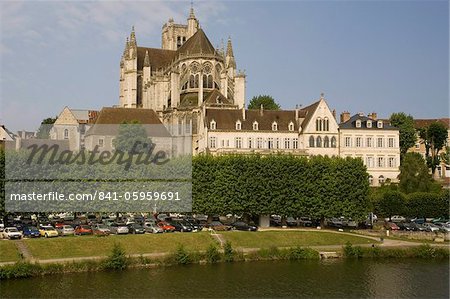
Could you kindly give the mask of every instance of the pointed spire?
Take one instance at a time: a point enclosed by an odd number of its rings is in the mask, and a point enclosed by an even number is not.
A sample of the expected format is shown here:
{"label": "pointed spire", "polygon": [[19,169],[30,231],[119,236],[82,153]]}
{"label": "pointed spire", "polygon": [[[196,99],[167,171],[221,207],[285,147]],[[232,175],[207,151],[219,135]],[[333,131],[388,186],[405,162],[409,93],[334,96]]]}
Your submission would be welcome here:
{"label": "pointed spire", "polygon": [[228,38],[227,46],[227,50],[226,55],[229,57],[234,57],[232,46],[231,37]]}
{"label": "pointed spire", "polygon": [[148,53],[148,49],[145,54],[144,63],[143,67],[144,66],[145,67],[150,67],[150,62]]}
{"label": "pointed spire", "polygon": [[189,17],[190,19],[194,19],[196,18],[194,13],[193,2],[192,0],[191,1],[190,13]]}
{"label": "pointed spire", "polygon": [[133,24],[132,29],[130,35],[130,44],[134,45],[136,44],[136,40],[135,31],[134,25]]}

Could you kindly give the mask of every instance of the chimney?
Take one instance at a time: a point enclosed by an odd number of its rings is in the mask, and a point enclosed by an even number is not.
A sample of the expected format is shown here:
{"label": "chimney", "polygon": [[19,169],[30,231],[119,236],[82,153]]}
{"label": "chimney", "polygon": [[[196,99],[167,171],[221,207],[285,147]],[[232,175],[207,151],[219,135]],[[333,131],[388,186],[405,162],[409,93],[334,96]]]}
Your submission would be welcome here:
{"label": "chimney", "polygon": [[335,120],[337,120],[336,115],[336,111],[337,110],[333,109],[332,114]]}
{"label": "chimney", "polygon": [[343,111],[345,112],[341,113],[340,118],[340,122],[343,123],[344,123],[350,119],[350,113],[347,111]]}
{"label": "chimney", "polygon": [[263,113],[263,104],[261,104],[260,107],[260,114],[262,117]]}
{"label": "chimney", "polygon": [[369,113],[368,116],[370,118],[373,120],[377,120],[377,113],[375,112],[371,112],[373,113]]}
{"label": "chimney", "polygon": [[242,117],[244,121],[246,118],[246,114],[245,107],[243,107],[242,110]]}

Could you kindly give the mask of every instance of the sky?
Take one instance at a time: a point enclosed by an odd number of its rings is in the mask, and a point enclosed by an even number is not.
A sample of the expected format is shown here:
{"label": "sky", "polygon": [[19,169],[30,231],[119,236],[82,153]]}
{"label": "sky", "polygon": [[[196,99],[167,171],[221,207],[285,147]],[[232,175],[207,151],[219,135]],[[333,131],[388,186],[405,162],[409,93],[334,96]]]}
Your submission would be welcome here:
{"label": "sky", "polygon": [[[377,112],[379,117],[388,118],[392,112],[404,112],[418,118],[440,118],[449,116],[449,1],[194,1],[194,9],[201,26],[214,46],[219,46],[231,36],[238,69],[244,70],[247,76],[246,103],[254,96],[264,94],[273,96],[283,109],[293,109],[297,105],[307,106],[317,100],[323,92],[331,109],[341,112],[364,113]],[[95,109],[118,104],[119,64],[126,38],[134,24],[138,46],[161,47],[161,27],[172,16],[176,23],[186,23],[191,1],[102,1],[98,2],[76,1],[57,2],[53,1],[1,1],[0,9],[0,122],[12,131],[37,129],[42,119],[58,115],[65,106],[77,109]]]}

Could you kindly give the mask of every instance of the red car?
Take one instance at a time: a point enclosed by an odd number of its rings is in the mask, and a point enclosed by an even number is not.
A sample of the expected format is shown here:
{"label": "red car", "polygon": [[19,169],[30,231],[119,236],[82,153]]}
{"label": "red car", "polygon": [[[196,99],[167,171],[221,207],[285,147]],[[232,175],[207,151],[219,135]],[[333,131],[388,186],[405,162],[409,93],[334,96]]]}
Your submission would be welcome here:
{"label": "red car", "polygon": [[175,227],[171,225],[164,221],[161,221],[157,223],[157,226],[161,228],[165,232],[173,232],[175,231]]}
{"label": "red car", "polygon": [[388,222],[385,224],[385,228],[389,230],[400,230],[400,229],[398,225],[392,222]]}
{"label": "red car", "polygon": [[87,225],[80,225],[75,228],[75,235],[92,235],[93,233],[93,231],[91,227]]}

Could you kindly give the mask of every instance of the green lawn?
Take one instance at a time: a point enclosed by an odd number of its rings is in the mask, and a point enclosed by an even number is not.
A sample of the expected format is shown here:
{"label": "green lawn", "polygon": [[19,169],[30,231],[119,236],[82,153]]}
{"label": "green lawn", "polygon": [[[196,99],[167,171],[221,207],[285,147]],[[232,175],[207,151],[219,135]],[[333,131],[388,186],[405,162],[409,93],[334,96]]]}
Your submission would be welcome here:
{"label": "green lawn", "polygon": [[48,239],[42,238],[25,240],[26,243],[33,257],[40,259],[47,259],[77,257],[94,256],[104,256],[109,255],[115,242],[119,243],[125,250],[127,254],[141,254],[146,253],[169,252],[174,251],[180,243],[188,250],[204,250],[215,240],[207,233],[201,232],[199,233],[175,233],[157,234],[131,235],[113,235],[105,237],[88,236],[61,237]]}
{"label": "green lawn", "polygon": [[251,232],[232,231],[228,232],[223,232],[222,234],[226,240],[231,242],[233,247],[250,248],[266,248],[275,246],[280,247],[310,246],[343,245],[348,242],[355,244],[368,244],[377,243],[376,241],[361,237],[327,232],[285,231],[271,231]]}
{"label": "green lawn", "polygon": [[0,240],[0,262],[5,262],[18,261],[20,258],[19,252],[15,244],[15,241],[7,240]]}

